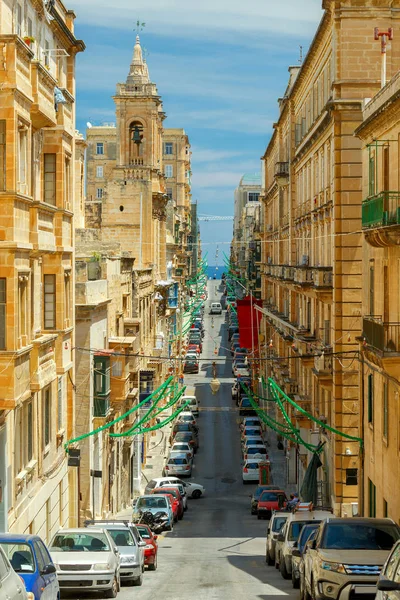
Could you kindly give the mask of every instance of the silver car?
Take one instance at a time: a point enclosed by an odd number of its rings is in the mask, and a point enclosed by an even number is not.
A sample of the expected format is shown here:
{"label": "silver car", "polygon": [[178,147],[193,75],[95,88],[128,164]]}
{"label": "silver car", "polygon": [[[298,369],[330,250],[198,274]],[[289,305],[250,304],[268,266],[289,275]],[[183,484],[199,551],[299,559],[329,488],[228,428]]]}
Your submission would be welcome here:
{"label": "silver car", "polygon": [[122,523],[102,521],[101,524],[91,523],[84,524],[90,528],[100,526],[107,530],[117,547],[120,554],[120,574],[122,582],[127,581],[136,586],[141,586],[143,582],[144,560],[144,548],[147,544],[140,538],[137,542],[129,526],[123,522]]}
{"label": "silver car", "polygon": [[115,598],[120,588],[120,554],[109,533],[103,528],[75,528],[73,529],[61,529],[52,538],[49,549],[56,569],[61,591],[103,591],[106,598]]}
{"label": "silver car", "polygon": [[21,579],[12,567],[1,547],[0,548],[0,597],[9,600],[28,600],[27,593],[24,584]]}
{"label": "silver car", "polygon": [[164,471],[167,476],[171,476],[190,477],[192,472],[192,461],[188,458],[186,454],[177,454],[177,455],[169,457],[166,462],[164,469]]}

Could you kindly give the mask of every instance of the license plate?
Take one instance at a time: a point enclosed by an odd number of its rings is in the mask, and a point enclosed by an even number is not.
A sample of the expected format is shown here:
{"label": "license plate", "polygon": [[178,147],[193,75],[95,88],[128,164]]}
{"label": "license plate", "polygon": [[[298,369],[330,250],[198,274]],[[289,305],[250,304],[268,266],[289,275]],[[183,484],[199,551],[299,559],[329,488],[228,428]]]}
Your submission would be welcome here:
{"label": "license plate", "polygon": [[353,588],[355,594],[367,594],[376,593],[376,586],[372,586],[364,585],[365,586],[359,585],[354,585]]}

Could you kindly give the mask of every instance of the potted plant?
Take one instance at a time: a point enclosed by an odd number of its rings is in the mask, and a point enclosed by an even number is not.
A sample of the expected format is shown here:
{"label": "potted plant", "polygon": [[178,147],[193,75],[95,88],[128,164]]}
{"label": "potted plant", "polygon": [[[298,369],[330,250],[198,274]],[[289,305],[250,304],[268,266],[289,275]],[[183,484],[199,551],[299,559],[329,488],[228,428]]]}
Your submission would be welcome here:
{"label": "potted plant", "polygon": [[23,39],[26,45],[31,46],[31,44],[35,42],[35,38],[31,36],[24,36]]}

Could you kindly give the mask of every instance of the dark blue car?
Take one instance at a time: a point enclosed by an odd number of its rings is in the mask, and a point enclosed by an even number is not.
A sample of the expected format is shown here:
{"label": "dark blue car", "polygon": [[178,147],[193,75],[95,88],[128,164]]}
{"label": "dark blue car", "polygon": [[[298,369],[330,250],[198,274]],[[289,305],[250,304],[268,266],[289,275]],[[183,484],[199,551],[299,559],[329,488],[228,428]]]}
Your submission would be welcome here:
{"label": "dark blue car", "polygon": [[0,544],[14,569],[21,577],[24,581],[27,592],[33,594],[29,600],[59,600],[60,597],[59,586],[56,574],[56,569],[45,545],[39,536],[32,535],[4,533],[0,535]]}

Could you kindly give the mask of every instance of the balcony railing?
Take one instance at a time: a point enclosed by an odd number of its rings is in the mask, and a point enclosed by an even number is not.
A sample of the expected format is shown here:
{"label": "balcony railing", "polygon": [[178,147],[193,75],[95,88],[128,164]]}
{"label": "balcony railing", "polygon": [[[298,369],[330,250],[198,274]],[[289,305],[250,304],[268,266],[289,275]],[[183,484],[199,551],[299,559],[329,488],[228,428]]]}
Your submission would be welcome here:
{"label": "balcony railing", "polygon": [[304,266],[298,266],[294,268],[294,282],[302,286],[311,286],[313,283],[313,271],[310,267]]}
{"label": "balcony railing", "polygon": [[289,162],[285,161],[287,162],[279,162],[275,163],[275,174],[274,172],[275,177],[289,177]]}
{"label": "balcony railing", "polygon": [[293,281],[294,277],[294,267],[290,266],[287,266],[283,267],[283,279],[287,281]]}
{"label": "balcony railing", "polygon": [[324,287],[324,288],[328,287],[332,287],[333,283],[333,276],[332,267],[313,267],[313,276],[314,286],[317,288]]}
{"label": "balcony railing", "polygon": [[374,228],[400,224],[400,191],[384,191],[366,199],[362,204],[362,228]]}
{"label": "balcony railing", "polygon": [[367,344],[373,348],[385,354],[400,353],[400,323],[383,322],[382,317],[374,315],[368,315],[363,318],[363,336]]}
{"label": "balcony railing", "polygon": [[316,374],[332,374],[332,355],[323,353],[319,356],[314,356],[314,370]]}

